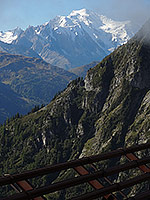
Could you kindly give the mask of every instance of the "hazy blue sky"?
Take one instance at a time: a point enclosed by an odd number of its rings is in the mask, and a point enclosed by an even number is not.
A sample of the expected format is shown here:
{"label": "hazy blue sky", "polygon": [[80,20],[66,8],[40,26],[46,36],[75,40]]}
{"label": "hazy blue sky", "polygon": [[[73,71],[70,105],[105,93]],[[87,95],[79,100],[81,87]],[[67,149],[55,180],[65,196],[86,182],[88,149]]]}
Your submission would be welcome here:
{"label": "hazy blue sky", "polygon": [[138,24],[142,24],[145,20],[149,18],[150,6],[150,0],[0,0],[0,30],[4,31],[6,30],[13,29],[18,26],[24,29],[30,25],[35,25],[42,24],[48,21],[53,18],[57,15],[67,15],[73,10],[84,8],[90,9],[99,13],[105,15],[114,19],[127,20],[129,19],[133,21]]}

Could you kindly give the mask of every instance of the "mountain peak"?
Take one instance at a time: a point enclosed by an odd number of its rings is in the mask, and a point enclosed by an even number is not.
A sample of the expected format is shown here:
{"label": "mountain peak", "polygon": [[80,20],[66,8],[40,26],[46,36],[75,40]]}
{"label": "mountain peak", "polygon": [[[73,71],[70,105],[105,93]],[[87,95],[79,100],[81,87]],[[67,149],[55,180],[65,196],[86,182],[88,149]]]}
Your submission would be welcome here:
{"label": "mountain peak", "polygon": [[85,16],[89,16],[89,10],[88,10],[84,8],[83,9],[77,10],[73,10],[70,14],[69,16],[74,16],[78,15]]}
{"label": "mountain peak", "polygon": [[4,42],[5,43],[11,44],[12,42],[18,38],[18,37],[23,31],[21,28],[17,27],[15,29],[6,31],[7,32],[2,32],[1,30],[0,35],[0,41]]}
{"label": "mountain peak", "polygon": [[17,36],[21,34],[23,31],[20,27],[17,27],[13,30],[12,31],[15,36],[17,35]]}
{"label": "mountain peak", "polygon": [[0,34],[0,41],[10,43],[14,40],[13,44],[21,44],[27,46],[25,40],[23,40],[24,36],[26,37],[26,41],[29,40],[29,48],[30,48],[40,55],[43,59],[51,64],[67,69],[85,65],[85,63],[90,63],[95,60],[100,60],[119,46],[126,43],[135,33],[132,28],[131,23],[122,21],[120,22],[110,19],[93,11],[84,8],[79,10],[74,10],[67,16],[58,16],[53,19],[51,19],[48,23],[37,26],[38,27],[29,26],[22,34],[11,37],[10,40],[4,38],[8,38],[8,34]]}

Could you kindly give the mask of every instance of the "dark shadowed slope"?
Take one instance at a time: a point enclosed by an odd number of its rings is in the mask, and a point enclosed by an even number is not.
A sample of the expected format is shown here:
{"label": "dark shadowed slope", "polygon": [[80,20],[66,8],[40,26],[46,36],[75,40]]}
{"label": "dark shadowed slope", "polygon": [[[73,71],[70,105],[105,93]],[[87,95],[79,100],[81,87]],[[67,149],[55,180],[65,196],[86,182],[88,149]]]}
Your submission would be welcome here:
{"label": "dark shadowed slope", "polygon": [[2,83],[0,83],[0,123],[4,122],[6,119],[11,117],[19,112],[20,114],[24,114],[28,111],[30,111],[32,107],[31,106],[28,102],[19,95],[13,91],[10,87]]}
{"label": "dark shadowed slope", "polygon": [[[5,138],[5,148],[1,148],[1,164],[3,173],[14,172],[46,165],[71,159],[80,157],[112,150],[122,146],[127,146],[136,143],[143,143],[150,139],[150,79],[150,47],[149,42],[150,22],[148,21],[140,32],[125,45],[121,46],[108,56],[100,63],[95,67],[88,71],[85,80],[78,79],[70,83],[66,89],[59,95],[47,106],[39,111],[26,116],[22,118],[16,119],[1,127],[1,141],[3,144],[4,136],[4,132],[7,136],[7,141]],[[90,190],[87,185],[83,188],[79,187],[69,190],[65,193],[56,193],[48,199],[64,199],[71,198],[76,193],[85,192]],[[123,180],[128,176],[133,176],[133,174],[127,173],[114,178]],[[70,171],[60,175],[56,180],[61,180],[61,176],[71,177]],[[107,166],[115,164],[121,160],[117,159],[112,163],[105,163]],[[133,188],[132,193],[136,193],[137,188]],[[45,182],[50,182],[51,180],[42,179]],[[142,185],[142,191],[146,185]],[[127,191],[130,197],[131,191]],[[42,181],[40,179],[37,185]]]}
{"label": "dark shadowed slope", "polygon": [[[6,87],[27,101],[30,108],[35,105],[48,104],[55,94],[60,91],[64,89],[70,81],[76,78],[76,75],[75,75],[60,68],[51,65],[38,58],[33,58],[15,55],[0,52],[0,82],[8,86]],[[14,106],[14,108],[9,109],[14,110],[13,115],[16,112],[21,112],[23,111]],[[8,107],[7,100],[6,102],[1,99],[7,108]],[[8,117],[13,113],[8,111]],[[12,93],[6,94],[11,98]],[[29,111],[29,109],[24,108],[24,111]],[[3,89],[2,90],[4,93]],[[17,103],[17,98],[16,101]]]}

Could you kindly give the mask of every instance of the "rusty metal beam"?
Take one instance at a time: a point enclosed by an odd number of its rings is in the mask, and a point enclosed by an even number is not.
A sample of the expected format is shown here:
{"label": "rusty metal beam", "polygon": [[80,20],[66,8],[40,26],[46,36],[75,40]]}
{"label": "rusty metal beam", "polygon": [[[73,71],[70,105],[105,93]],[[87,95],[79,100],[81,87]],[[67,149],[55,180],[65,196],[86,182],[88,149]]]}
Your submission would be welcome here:
{"label": "rusty metal beam", "polygon": [[48,166],[43,168],[27,171],[23,173],[17,174],[15,174],[10,177],[9,176],[5,177],[0,177],[0,186],[10,184],[12,184],[18,181],[19,181],[36,177],[44,175],[51,173],[57,172],[62,170],[66,170],[70,168],[73,168],[78,166],[82,166],[86,164],[91,164],[95,162],[96,162],[113,158],[135,152],[149,148],[150,148],[150,142],[147,143],[127,148],[121,148],[117,150],[112,151],[108,153],[104,153],[99,155],[87,157],[85,157],[81,159],[71,161],[64,163],[53,165]]}
{"label": "rusty metal beam", "polygon": [[[93,174],[89,174],[62,181],[57,183],[51,184],[53,185],[43,187],[29,191],[26,192],[26,194],[22,193],[18,194],[15,195],[17,196],[11,196],[11,200],[22,200],[27,198],[28,197],[32,197],[31,199],[39,196],[51,193],[57,191],[61,190],[74,186],[79,185],[83,183],[88,182],[95,179],[102,177],[107,177],[105,176],[113,175],[120,172],[137,167],[144,164],[150,163],[150,157],[142,159],[136,161],[132,161],[129,163],[128,163],[118,166],[113,167],[106,170],[94,172]],[[146,176],[146,180],[150,179],[150,174],[148,173],[147,172]],[[113,191],[109,190],[108,189],[106,194],[105,192],[103,196],[109,194]],[[122,183],[122,184],[126,184],[128,185],[124,187],[128,187],[130,185],[127,181]],[[111,187],[116,188],[116,184],[113,185],[108,187],[110,187],[111,190]],[[145,179],[142,179],[142,177],[140,177],[141,181],[143,180],[144,181]],[[4,198],[4,200],[8,200],[8,198]],[[145,177],[145,175],[141,175],[144,177]],[[138,177],[136,180],[138,181]],[[102,188],[102,190],[104,189],[106,188]],[[120,185],[119,188],[121,187]],[[135,182],[134,184],[136,184]],[[97,189],[96,191],[98,191]],[[109,191],[109,193],[107,192]],[[132,187],[132,184],[131,185]]]}
{"label": "rusty metal beam", "polygon": [[[83,166],[77,166],[79,167],[75,167],[74,169],[78,174],[82,176],[85,175],[90,174],[88,170]],[[100,189],[104,187],[100,182],[99,180],[95,179],[96,180],[92,180],[88,182],[94,189]],[[115,197],[110,194],[108,194],[104,196],[105,199],[109,199],[110,197],[111,195],[113,200],[117,200]]]}
{"label": "rusty metal beam", "polygon": [[[81,175],[81,176],[90,174],[86,168],[82,166],[79,166],[74,168],[76,172],[79,172],[77,173]],[[99,189],[103,187],[103,185],[97,180],[91,180],[93,181],[89,181],[90,185],[92,185],[94,189]]]}
{"label": "rusty metal beam", "polygon": [[[103,177],[106,182],[110,185],[112,185],[113,184],[109,178],[107,177]],[[121,191],[119,192],[120,194],[123,198],[127,198],[125,194]],[[89,165],[95,170],[93,171],[98,171],[96,167],[95,168],[94,164]],[[116,196],[111,194],[113,198],[117,200],[117,197]],[[99,189],[100,189],[100,188],[99,187]]]}
{"label": "rusty metal beam", "polygon": [[[133,153],[128,153],[130,154],[126,154],[126,158],[127,157],[129,161],[138,160],[140,159]],[[141,165],[140,167],[139,165],[139,169],[144,172],[150,172],[150,168],[149,167],[145,165]]]}
{"label": "rusty metal beam", "polygon": [[[122,191],[120,190],[125,189],[134,185],[144,182],[148,180],[150,180],[150,173],[145,173],[145,174],[138,176],[132,179],[130,179],[126,181],[114,184],[111,186],[106,187],[99,190],[94,191],[86,194],[84,194],[78,197],[73,198],[70,200],[83,200],[87,199],[89,200],[93,200],[97,198],[102,197],[107,194],[111,192],[111,193],[113,192]],[[144,200],[143,198],[142,200]]]}
{"label": "rusty metal beam", "polygon": [[[28,180],[21,180],[23,181],[19,181],[14,184],[11,184],[11,186],[15,191],[19,193],[23,191],[24,192],[31,190],[33,190],[34,189],[31,184]],[[40,196],[39,197],[32,199],[35,200],[46,200],[44,197]],[[7,176],[11,177],[12,176],[8,174],[5,176]]]}
{"label": "rusty metal beam", "polygon": [[[78,197],[72,198],[72,200],[86,200],[84,199],[92,200],[97,198],[102,197],[105,195],[106,195],[111,192],[111,193],[114,192],[119,191],[123,189],[127,188],[145,181],[150,180],[150,173],[146,173],[142,175],[141,175],[123,182],[113,184],[113,185],[103,188],[99,190],[96,190],[92,192],[82,195]],[[32,199],[39,196],[44,194],[48,194],[53,191],[55,191],[55,189],[50,186],[46,186],[48,187],[45,187],[29,191],[25,192],[27,193],[22,193],[10,196],[10,197],[3,198],[2,200],[27,200]],[[61,189],[59,188],[63,189],[66,188],[66,185],[63,185],[60,183],[56,185],[58,186],[57,191]]]}
{"label": "rusty metal beam", "polygon": [[[22,190],[22,191],[27,192],[25,191],[33,190],[34,189],[28,181],[24,180],[22,181],[20,181],[16,183]],[[39,197],[34,198],[34,200],[45,200],[45,198],[41,196]]]}

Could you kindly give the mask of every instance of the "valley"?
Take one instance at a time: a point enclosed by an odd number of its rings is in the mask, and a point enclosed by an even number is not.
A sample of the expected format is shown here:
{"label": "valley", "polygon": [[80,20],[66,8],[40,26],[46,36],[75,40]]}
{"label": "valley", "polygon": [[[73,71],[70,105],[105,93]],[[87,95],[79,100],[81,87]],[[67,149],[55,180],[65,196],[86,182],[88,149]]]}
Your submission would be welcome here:
{"label": "valley", "polygon": [[[44,24],[36,26],[29,26],[25,31],[18,28],[12,31],[0,32],[0,143],[0,175],[19,173],[26,170],[30,170],[68,161],[112,151],[123,147],[127,148],[133,145],[137,145],[146,143],[150,141],[150,57],[150,19],[145,23],[139,31],[132,25],[130,21],[115,21],[91,11],[84,9],[72,11],[68,16],[58,16],[52,20]],[[53,193],[46,196],[47,200],[63,200],[72,198],[77,194],[88,191],[93,191],[89,184],[84,187],[78,186],[67,190]],[[70,170],[35,179],[31,182],[34,187],[38,186],[42,186],[61,181],[65,178],[68,179],[74,176]],[[147,184],[142,184],[124,191],[129,199],[134,194],[138,194],[147,188]],[[137,176],[136,172],[129,171],[128,173],[122,172],[112,178],[113,182],[118,182],[123,181],[127,178]],[[119,157],[113,161],[101,162],[106,168],[123,164],[124,160]],[[0,198],[13,194],[9,187],[0,188]],[[137,156],[142,157],[149,154],[149,149]]]}
{"label": "valley", "polygon": [[[149,92],[150,88],[149,75],[150,75],[149,62],[150,47],[148,43],[149,39],[150,21],[148,21],[136,35],[126,44],[118,48],[112,53],[106,57],[97,65],[88,71],[85,79],[79,78],[69,83],[67,88],[57,96],[45,107],[35,112],[23,117],[17,117],[0,127],[1,136],[0,140],[3,145],[0,150],[1,156],[1,173],[13,173],[29,169],[46,166],[48,164],[53,164],[87,156],[98,154],[105,151],[110,151],[120,147],[143,143],[149,141]],[[47,196],[47,199],[66,199],[69,195],[73,196],[79,189],[78,187],[71,191],[70,190],[66,193],[57,193],[54,195]],[[36,181],[36,184],[40,184],[41,180],[43,183],[54,181],[61,180],[61,176],[69,177],[72,175],[68,172],[63,174],[58,174],[48,180],[45,179]],[[130,197],[132,190],[127,192]],[[117,160],[116,162],[122,162],[121,160]],[[112,163],[107,163],[108,167]],[[134,193],[137,191],[135,187]],[[117,164],[114,162],[113,165]]]}

